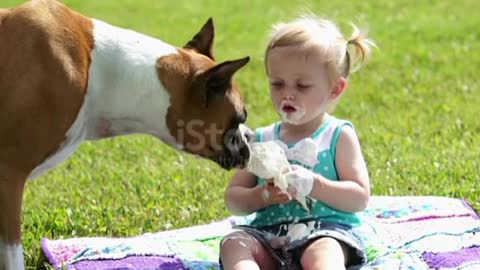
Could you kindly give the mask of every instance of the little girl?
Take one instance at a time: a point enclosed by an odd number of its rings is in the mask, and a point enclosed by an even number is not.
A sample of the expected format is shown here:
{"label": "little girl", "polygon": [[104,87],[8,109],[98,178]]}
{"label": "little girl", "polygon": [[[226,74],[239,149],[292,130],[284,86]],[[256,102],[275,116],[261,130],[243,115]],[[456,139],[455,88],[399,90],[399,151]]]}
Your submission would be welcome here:
{"label": "little girl", "polygon": [[[284,149],[292,169],[284,174],[289,183],[288,193],[271,184],[272,179],[262,179],[246,170],[237,170],[225,192],[226,207],[235,215],[257,214],[249,226],[243,226],[223,239],[220,250],[220,259],[223,269],[229,270],[234,269],[323,269],[332,270],[358,267],[366,262],[365,249],[355,229],[361,222],[355,213],[363,210],[367,205],[370,194],[369,176],[358,139],[352,124],[329,114],[347,86],[347,79],[351,73],[366,63],[371,49],[375,44],[364,36],[355,26],[352,36],[346,41],[335,24],[327,20],[306,16],[287,23],[281,23],[275,26],[265,53],[265,65],[270,84],[270,92],[272,103],[281,117],[281,121],[256,130],[256,142],[275,141]],[[303,236],[292,239],[284,237],[289,235],[289,229],[298,224],[305,224],[306,232]],[[311,201],[310,211],[294,200],[300,195],[307,196]],[[316,148],[312,155],[312,151],[300,151],[307,141]]]}

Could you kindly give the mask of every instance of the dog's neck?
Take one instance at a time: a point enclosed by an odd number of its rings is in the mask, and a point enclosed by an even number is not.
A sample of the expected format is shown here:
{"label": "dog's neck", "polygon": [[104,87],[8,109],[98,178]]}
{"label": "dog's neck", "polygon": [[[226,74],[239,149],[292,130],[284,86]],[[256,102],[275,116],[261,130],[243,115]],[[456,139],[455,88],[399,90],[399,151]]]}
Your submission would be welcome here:
{"label": "dog's neck", "polygon": [[68,131],[64,140],[56,152],[50,156],[30,174],[29,178],[34,178],[49,170],[71,155],[83,140],[95,140],[110,137],[135,133],[149,134],[159,138],[165,143],[177,149],[183,149],[170,134],[166,124],[167,111],[170,104],[170,97],[158,77],[155,66],[158,58],[163,55],[178,53],[176,48],[161,41],[133,31],[119,28],[97,20],[93,20],[95,45],[91,55],[87,94],[75,121]]}
{"label": "dog's neck", "polygon": [[168,144],[174,145],[174,140],[168,132],[166,121],[167,110],[170,104],[170,97],[159,80],[155,67],[157,59],[163,55],[179,53],[175,47],[159,40],[133,31],[116,27],[94,19],[94,31],[95,45],[92,55],[92,61],[89,73],[89,84],[85,104],[88,108],[85,113],[90,122],[86,139],[95,139],[138,132],[147,133],[158,137]]}

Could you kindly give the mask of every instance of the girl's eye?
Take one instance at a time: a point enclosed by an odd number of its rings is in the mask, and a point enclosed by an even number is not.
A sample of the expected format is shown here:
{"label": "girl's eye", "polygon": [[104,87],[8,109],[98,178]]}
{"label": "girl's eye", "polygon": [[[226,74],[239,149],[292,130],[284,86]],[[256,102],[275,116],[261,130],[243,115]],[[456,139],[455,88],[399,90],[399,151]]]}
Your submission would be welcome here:
{"label": "girl's eye", "polygon": [[297,84],[297,88],[301,90],[305,90],[311,87],[310,85],[302,84]]}
{"label": "girl's eye", "polygon": [[270,83],[272,87],[277,88],[279,88],[283,86],[283,83],[281,82],[272,82]]}

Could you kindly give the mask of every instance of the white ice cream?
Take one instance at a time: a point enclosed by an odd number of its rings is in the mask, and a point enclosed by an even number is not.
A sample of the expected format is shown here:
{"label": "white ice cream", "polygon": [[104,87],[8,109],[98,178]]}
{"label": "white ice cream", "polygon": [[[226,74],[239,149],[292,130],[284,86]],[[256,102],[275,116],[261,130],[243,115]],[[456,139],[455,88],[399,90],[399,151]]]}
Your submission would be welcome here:
{"label": "white ice cream", "polygon": [[255,142],[250,144],[250,160],[247,166],[247,170],[260,177],[265,179],[269,179],[273,178],[275,187],[276,186],[286,193],[287,191],[288,184],[282,174],[283,171],[287,171],[290,167],[283,148],[273,141],[268,141],[266,142]]}
{"label": "white ice cream", "polygon": [[[287,194],[288,182],[284,174],[290,170],[290,165],[287,159],[285,151],[279,144],[274,141],[267,141],[265,142],[255,142],[250,144],[250,160],[247,166],[247,170],[261,178],[268,179],[273,179],[274,185],[280,189],[283,192]],[[307,204],[307,199],[305,195],[297,194],[296,200],[308,211],[310,210]],[[302,149],[303,153],[307,153],[311,152],[311,149]],[[304,143],[305,147],[312,147],[309,143]]]}

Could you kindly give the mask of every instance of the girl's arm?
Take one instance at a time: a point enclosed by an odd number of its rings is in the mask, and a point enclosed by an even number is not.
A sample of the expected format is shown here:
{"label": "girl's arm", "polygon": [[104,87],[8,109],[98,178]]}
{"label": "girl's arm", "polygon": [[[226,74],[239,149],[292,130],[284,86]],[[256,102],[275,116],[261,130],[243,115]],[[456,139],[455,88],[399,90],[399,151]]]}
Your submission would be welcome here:
{"label": "girl's arm", "polygon": [[318,174],[315,174],[313,188],[310,194],[313,197],[337,209],[348,212],[356,212],[364,210],[367,206],[370,195],[370,182],[367,167],[364,160],[358,138],[352,127],[348,126],[344,126],[341,131],[337,145],[335,162],[338,175],[340,180],[338,181],[331,181]]}
{"label": "girl's arm", "polygon": [[227,208],[233,215],[247,215],[256,211],[269,205],[269,204],[264,198],[263,193],[265,189],[265,186],[257,186],[256,176],[246,170],[237,170],[233,176],[230,183],[226,188],[224,200]]}

